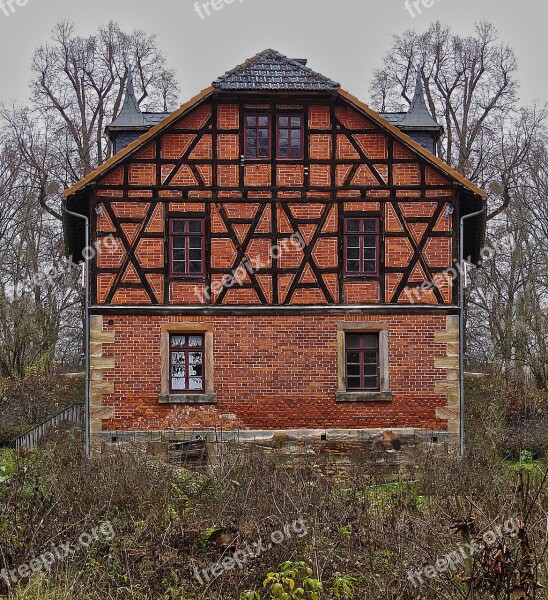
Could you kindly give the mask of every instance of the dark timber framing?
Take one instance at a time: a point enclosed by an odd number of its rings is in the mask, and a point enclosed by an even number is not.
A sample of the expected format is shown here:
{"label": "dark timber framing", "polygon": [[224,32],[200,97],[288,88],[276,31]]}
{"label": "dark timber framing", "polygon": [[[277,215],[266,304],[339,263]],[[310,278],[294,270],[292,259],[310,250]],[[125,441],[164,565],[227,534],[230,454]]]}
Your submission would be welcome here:
{"label": "dark timber framing", "polygon": [[[169,271],[168,225],[171,218],[204,218],[206,223],[205,248],[206,271],[203,282],[211,290],[212,276],[220,274],[220,270],[211,268],[211,239],[226,238],[233,243],[237,255],[233,263],[234,270],[246,259],[252,239],[267,238],[274,247],[290,235],[280,230],[280,215],[287,219],[295,233],[303,234],[303,226],[315,225],[312,237],[305,245],[301,262],[296,269],[282,269],[278,258],[273,256],[271,268],[249,272],[249,287],[262,305],[290,305],[298,289],[314,287],[321,293],[326,305],[345,304],[345,282],[353,278],[344,274],[344,219],[358,214],[344,209],[346,203],[363,201],[378,204],[381,210],[358,213],[362,216],[380,219],[380,272],[363,279],[379,281],[380,305],[401,303],[405,289],[416,286],[409,281],[415,266],[420,265],[432,287],[437,303],[446,306],[457,303],[457,285],[453,285],[453,295],[450,302],[445,301],[439,289],[434,285],[435,275],[446,269],[430,266],[425,259],[424,250],[429,238],[452,237],[454,259],[459,251],[457,242],[459,213],[455,185],[426,185],[426,166],[436,169],[418,154],[413,158],[395,158],[394,142],[402,143],[393,134],[378,127],[348,130],[337,116],[337,109],[349,106],[348,101],[334,94],[278,99],[261,95],[236,97],[217,92],[208,102],[212,110],[201,128],[194,129],[168,128],[164,133],[184,133],[195,136],[179,159],[163,159],[161,139],[154,140],[155,158],[135,158],[129,155],[123,161],[123,183],[116,185],[96,184],[91,197],[92,243],[96,241],[97,219],[95,208],[100,204],[111,221],[126,255],[120,268],[100,268],[92,261],[91,286],[92,304],[98,304],[97,274],[114,274],[114,280],[104,302],[111,305],[119,289],[143,289],[152,305],[169,305],[173,278]],[[304,119],[304,156],[302,160],[278,159],[277,116],[304,115],[308,106],[330,104],[330,128],[310,129],[308,119]],[[244,117],[249,114],[269,116],[270,122],[271,159],[245,159]],[[412,248],[412,258],[405,268],[384,267],[385,241],[391,237],[401,237],[408,240]],[[141,240],[163,238],[165,251],[165,269],[143,267],[136,255]],[[386,159],[370,159],[354,136],[361,134],[382,134],[388,139]],[[317,243],[322,238],[335,239],[338,245],[338,267],[320,268],[314,254]],[[129,182],[130,163],[155,165],[155,182],[151,185],[134,185]],[[232,105],[239,101],[239,129],[219,129],[217,118],[219,107],[226,103]],[[394,165],[419,164],[420,183],[404,186],[394,185]],[[278,184],[278,166],[303,166],[304,186],[283,187]],[[332,159],[311,159],[309,137],[316,134],[331,136]],[[218,159],[218,137],[223,134],[240,135],[239,158]],[[270,185],[251,187],[245,185],[246,165],[269,165]],[[118,217],[115,204],[129,200],[149,204],[143,219]],[[417,201],[429,202],[436,207],[431,218],[405,217],[401,204]],[[249,219],[231,219],[225,205],[241,203],[257,205],[254,216]],[[218,168],[224,165],[237,166],[239,175],[238,186],[223,186],[219,184]],[[310,172],[313,165],[329,165],[330,185],[311,186]],[[303,203],[322,205],[320,218],[299,219],[293,208]],[[193,159],[191,155],[205,134],[212,137],[212,158]],[[453,232],[433,231],[446,206],[453,206]],[[340,159],[336,156],[340,135],[348,140],[359,158]],[[390,205],[401,227],[402,232],[386,232],[384,220],[386,203]],[[188,166],[197,184],[189,186],[171,185],[183,165]],[[158,204],[161,208],[166,234],[147,230]],[[369,185],[356,185],[354,181],[361,164],[367,166],[376,181]],[[206,208],[182,213],[170,212],[169,205],[176,202],[194,203]],[[402,276],[394,292],[387,298],[385,277],[386,273],[396,273]],[[211,234],[212,209],[217,211],[227,232]],[[163,275],[163,303],[154,290],[147,276]],[[280,275],[294,275],[287,292],[283,298],[279,286]],[[428,226],[421,240],[415,241],[411,225],[418,222]],[[271,233],[257,233],[262,216],[269,211]],[[260,284],[260,275],[268,275],[272,281],[271,300]],[[342,186],[334,186],[339,165],[347,167],[348,173]],[[225,305],[229,289],[224,287],[217,297],[209,300],[210,304]],[[129,283],[123,281],[126,270],[131,264],[140,281]],[[138,226],[131,242],[123,229],[124,222]],[[238,224],[250,226],[245,238],[240,241],[235,228]],[[314,275],[316,283],[300,281],[308,266]],[[123,192],[120,197],[98,196],[97,192],[108,190]],[[337,274],[337,288],[331,289],[324,276]],[[333,213],[337,224],[336,230],[324,230]],[[211,171],[210,186],[204,179],[199,166]],[[357,192],[356,197],[342,196],[338,192]],[[163,195],[165,191],[178,192],[176,197]],[[447,195],[433,196],[436,190]],[[375,196],[380,190],[388,196]]]}

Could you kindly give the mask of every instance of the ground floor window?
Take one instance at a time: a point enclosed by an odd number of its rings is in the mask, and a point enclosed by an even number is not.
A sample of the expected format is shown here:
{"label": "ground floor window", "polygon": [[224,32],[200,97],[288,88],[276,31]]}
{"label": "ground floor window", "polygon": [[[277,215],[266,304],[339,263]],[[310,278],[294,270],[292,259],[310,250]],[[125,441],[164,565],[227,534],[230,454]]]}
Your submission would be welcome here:
{"label": "ground floor window", "polygon": [[345,339],[346,363],[346,386],[348,390],[367,391],[365,390],[380,391],[380,379],[379,340],[379,333],[374,332],[372,333],[346,333]]}
{"label": "ground floor window", "polygon": [[338,384],[337,401],[343,402],[382,401],[389,401],[393,398],[390,391],[388,323],[380,321],[368,321],[366,322],[342,322],[337,324],[338,364]]}
{"label": "ground floor window", "polygon": [[165,322],[161,324],[161,339],[160,346],[161,368],[161,385],[159,400],[160,404],[214,404],[216,400],[214,381],[214,365],[213,326],[209,324]]}
{"label": "ground floor window", "polygon": [[189,392],[203,392],[205,388],[204,360],[205,338],[204,334],[195,333],[191,334],[178,334],[170,334],[170,390],[172,393]]}

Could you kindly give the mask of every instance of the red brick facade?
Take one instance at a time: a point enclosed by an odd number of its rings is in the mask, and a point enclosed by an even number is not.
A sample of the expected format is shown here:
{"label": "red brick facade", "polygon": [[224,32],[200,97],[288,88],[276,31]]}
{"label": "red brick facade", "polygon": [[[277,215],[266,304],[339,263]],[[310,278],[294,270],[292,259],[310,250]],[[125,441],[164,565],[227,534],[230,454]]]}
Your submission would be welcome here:
{"label": "red brick facade", "polygon": [[[114,418],[104,422],[104,430],[174,430],[187,429],[197,431],[212,429],[327,429],[418,428],[441,430],[446,429],[446,422],[436,417],[436,409],[447,405],[447,395],[439,392],[436,382],[447,381],[447,371],[436,367],[436,357],[446,355],[446,344],[436,342],[435,333],[446,331],[446,316],[408,316],[342,317],[338,316],[252,317],[108,317],[104,329],[114,333],[115,343],[103,346],[104,353],[116,357],[117,367],[103,372],[104,379],[114,382],[115,393],[103,399],[103,406],[114,409]],[[160,383],[160,326],[162,322],[212,324],[214,329],[214,381],[217,403],[213,406],[159,406]],[[391,403],[339,403],[335,400],[337,389],[337,322],[381,321],[389,324],[390,387],[395,397]]]}
{"label": "red brick facade", "polygon": [[[104,242],[92,267],[92,422],[93,431],[199,430],[356,429],[406,428],[458,431],[458,370],[457,285],[445,271],[458,259],[457,235],[461,196],[451,175],[409,139],[340,94],[326,99],[266,99],[251,103],[209,93],[146,136],[96,178],[89,197],[93,242]],[[215,404],[161,404],[161,325],[186,323],[213,328],[213,368]],[[389,401],[340,402],[338,323],[381,323],[388,331]],[[301,161],[243,161],[242,120],[247,110],[273,116],[279,111],[305,115],[305,159]],[[168,267],[168,218],[200,215],[207,223],[207,275],[199,280],[172,279]],[[380,274],[369,277],[348,277],[343,274],[342,218],[356,215],[381,219]],[[245,260],[257,268],[236,285],[223,286],[227,276]],[[304,242],[304,248],[287,243],[297,233]],[[272,257],[272,246],[283,246],[278,256]]]}

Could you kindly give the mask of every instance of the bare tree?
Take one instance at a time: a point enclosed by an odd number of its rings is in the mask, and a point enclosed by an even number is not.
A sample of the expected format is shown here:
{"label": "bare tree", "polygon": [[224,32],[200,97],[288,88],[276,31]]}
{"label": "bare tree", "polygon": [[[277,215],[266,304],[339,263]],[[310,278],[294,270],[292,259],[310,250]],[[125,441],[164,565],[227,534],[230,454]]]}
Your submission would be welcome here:
{"label": "bare tree", "polygon": [[106,26],[99,28],[98,33],[85,38],[76,35],[73,24],[62,22],[54,29],[51,42],[38,48],[35,53],[32,68],[34,75],[32,85],[34,108],[44,117],[49,113],[54,115],[57,123],[65,129],[72,152],[64,158],[67,162],[64,184],[73,183],[94,169],[111,155],[111,147],[104,135],[104,128],[117,115],[122,102],[131,63],[136,74],[136,84],[140,91],[139,103],[146,103],[148,109],[160,109],[166,111],[173,107],[178,91],[174,73],[165,67],[165,57],[158,48],[155,36],[149,36],[140,30],[129,33],[122,31],[118,24],[111,22]]}
{"label": "bare tree", "polygon": [[475,182],[484,183],[480,180],[486,161],[491,155],[488,130],[505,118],[517,101],[516,60],[513,51],[507,46],[499,43],[497,33],[491,24],[483,22],[476,25],[473,36],[463,37],[454,34],[450,29],[436,22],[423,34],[410,29],[401,36],[395,36],[392,48],[385,55],[382,68],[376,70],[371,88],[373,100],[382,110],[402,109],[402,99],[409,105],[413,96],[416,68],[420,68],[428,105],[434,118],[444,126],[446,136],[439,143],[438,154],[456,169]]}
{"label": "bare tree", "polygon": [[0,107],[0,273],[0,376],[21,376],[30,367],[56,360],[73,361],[80,352],[82,300],[79,269],[66,268],[61,225],[61,202],[63,189],[77,181],[108,158],[112,150],[103,129],[120,111],[130,66],[133,66],[142,105],[147,109],[170,110],[178,92],[173,72],[165,67],[165,59],[157,45],[156,38],[141,31],[125,32],[115,23],[110,23],[89,37],[79,37],[71,24],[61,23],[54,29],[51,41],[37,49],[33,62],[32,96],[30,106]]}

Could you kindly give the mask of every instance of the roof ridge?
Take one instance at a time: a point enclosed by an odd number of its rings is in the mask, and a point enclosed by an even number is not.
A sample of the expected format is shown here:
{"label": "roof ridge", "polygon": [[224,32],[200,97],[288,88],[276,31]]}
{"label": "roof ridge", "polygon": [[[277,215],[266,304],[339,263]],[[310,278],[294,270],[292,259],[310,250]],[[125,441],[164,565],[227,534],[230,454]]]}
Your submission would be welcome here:
{"label": "roof ridge", "polygon": [[[212,85],[217,88],[222,89],[263,90],[311,90],[328,91],[340,88],[340,84],[296,60],[292,59],[273,49],[267,49],[258,53],[216,79]],[[288,75],[284,78],[282,73],[277,74],[275,67],[271,71],[273,80],[277,77],[284,81],[270,82],[260,79],[265,77],[253,73],[253,67],[262,61],[267,62],[268,60],[291,68],[295,72],[292,76]],[[268,72],[268,67],[266,63],[264,70]],[[302,76],[300,82],[298,76]]]}

